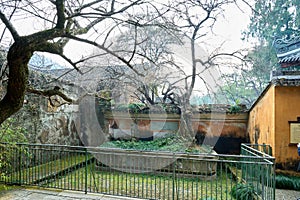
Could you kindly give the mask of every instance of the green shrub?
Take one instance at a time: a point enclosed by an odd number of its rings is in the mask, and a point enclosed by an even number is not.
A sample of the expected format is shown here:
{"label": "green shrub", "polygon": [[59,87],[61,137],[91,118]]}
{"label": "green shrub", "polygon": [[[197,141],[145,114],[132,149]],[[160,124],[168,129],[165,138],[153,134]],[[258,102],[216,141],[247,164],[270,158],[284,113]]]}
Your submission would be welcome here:
{"label": "green shrub", "polygon": [[299,177],[295,177],[283,175],[276,175],[276,179],[275,177],[276,183],[276,188],[281,189],[299,190],[298,191],[300,190],[300,179]]}
{"label": "green shrub", "polygon": [[24,128],[17,124],[15,120],[11,118],[9,118],[0,125],[0,142],[15,143],[19,143],[26,142],[27,140],[26,135],[26,131]]}
{"label": "green shrub", "polygon": [[229,112],[232,113],[238,113],[242,110],[240,106],[238,105],[234,105],[230,107]]}
{"label": "green shrub", "polygon": [[116,111],[123,112],[127,112],[136,114],[138,113],[142,113],[142,112],[147,106],[145,104],[141,103],[132,103],[128,104],[120,104],[116,106],[114,110]]}
{"label": "green shrub", "polygon": [[[128,112],[132,114],[144,114],[155,113],[159,113],[163,112],[173,114],[180,114],[181,112],[180,108],[175,104],[165,104],[161,103],[149,106],[145,104],[141,103],[132,103],[128,104],[121,104],[115,105],[114,109],[113,110],[117,112]],[[99,105],[99,110],[100,108],[100,103]]]}
{"label": "green shrub", "polygon": [[256,190],[256,188],[252,185],[254,184],[248,183],[238,183],[232,188],[231,193],[231,195],[238,200],[252,200],[256,199],[258,195],[260,192]]}
{"label": "green shrub", "polygon": [[150,141],[139,141],[134,138],[128,141],[126,140],[122,140],[110,141],[105,143],[100,146],[102,147],[113,148],[128,149],[132,150],[151,151],[162,151],[175,152],[196,153],[211,153],[212,149],[211,147],[202,145],[202,146],[197,149],[189,148],[187,148],[188,142],[183,137],[173,134],[175,135],[170,135]]}
{"label": "green shrub", "polygon": [[[25,129],[18,125],[17,124],[14,119],[10,118],[9,118],[0,125],[0,180],[3,180],[2,181],[6,179],[6,172],[10,167],[10,161],[13,157],[14,155],[12,154],[16,151],[12,151],[12,149],[17,149],[16,143],[22,143],[27,142]],[[3,143],[9,143],[7,144],[1,144]]]}

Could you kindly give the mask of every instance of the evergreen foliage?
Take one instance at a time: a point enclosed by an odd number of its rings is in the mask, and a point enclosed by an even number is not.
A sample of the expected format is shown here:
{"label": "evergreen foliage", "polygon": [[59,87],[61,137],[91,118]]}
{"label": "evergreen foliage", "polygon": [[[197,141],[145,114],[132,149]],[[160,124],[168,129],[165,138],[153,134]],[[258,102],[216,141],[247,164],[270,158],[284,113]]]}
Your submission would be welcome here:
{"label": "evergreen foliage", "polygon": [[258,196],[258,192],[254,186],[250,183],[238,183],[233,187],[231,191],[231,195],[237,199],[235,200],[253,200],[257,198]]}
{"label": "evergreen foliage", "polygon": [[281,189],[287,189],[300,191],[300,177],[296,177],[281,175],[276,175],[276,179],[275,177],[276,183],[276,188]]}
{"label": "evergreen foliage", "polygon": [[193,153],[210,153],[212,152],[212,148],[208,146],[202,145],[203,146],[196,148],[198,149],[192,148],[187,148],[186,142],[187,144],[187,141],[183,137],[173,134],[171,136],[171,134],[164,137],[152,140],[153,141],[141,141],[134,138],[130,140],[120,140],[110,141],[105,143],[101,145],[101,147],[112,148],[117,148],[129,150],[151,151],[161,151],[172,152]]}
{"label": "evergreen foliage", "polygon": [[[15,152],[10,152],[11,148],[7,148],[7,145],[8,145],[18,150],[18,148],[15,143],[23,143],[27,141],[26,137],[26,133],[25,129],[15,123],[15,121],[13,118],[9,118],[0,125],[0,180],[5,180],[6,176],[6,169],[9,169],[11,164],[10,160],[13,158]],[[3,142],[8,143],[10,144],[5,145],[2,144]]]}
{"label": "evergreen foliage", "polygon": [[245,58],[246,66],[240,66],[240,70],[222,77],[226,84],[218,90],[218,97],[222,99],[226,99],[230,102],[234,102],[238,100],[250,107],[254,102],[270,81],[270,75],[271,71],[280,68],[273,45],[275,39],[290,39],[300,34],[299,28],[300,26],[300,20],[299,16],[300,5],[298,0],[285,0],[287,1],[279,0],[259,0],[255,2],[250,19],[250,23],[247,30],[243,32],[244,37],[243,39],[256,42],[255,47],[249,52]]}

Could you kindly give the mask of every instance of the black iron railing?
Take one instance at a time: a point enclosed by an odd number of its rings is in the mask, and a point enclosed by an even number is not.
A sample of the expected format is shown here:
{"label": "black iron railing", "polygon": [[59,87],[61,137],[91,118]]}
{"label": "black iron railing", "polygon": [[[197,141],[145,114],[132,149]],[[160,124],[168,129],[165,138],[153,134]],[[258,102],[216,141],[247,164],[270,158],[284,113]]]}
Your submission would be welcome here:
{"label": "black iron railing", "polygon": [[242,144],[242,155],[196,154],[185,154],[162,152],[145,152],[126,150],[53,145],[25,144],[0,144],[0,151],[5,150],[5,155],[1,157],[1,162],[6,164],[0,166],[1,172],[1,181],[8,184],[34,185],[40,187],[79,191],[133,197],[149,199],[237,199],[239,186],[245,184],[251,185],[257,198],[266,200],[275,199],[274,164],[274,158],[253,148]]}

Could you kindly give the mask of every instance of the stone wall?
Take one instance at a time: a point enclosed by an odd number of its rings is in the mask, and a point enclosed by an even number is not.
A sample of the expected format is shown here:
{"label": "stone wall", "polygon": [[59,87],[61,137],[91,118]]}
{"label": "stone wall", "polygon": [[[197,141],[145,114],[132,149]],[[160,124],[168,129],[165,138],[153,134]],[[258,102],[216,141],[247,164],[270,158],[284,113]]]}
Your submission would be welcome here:
{"label": "stone wall", "polygon": [[[27,133],[28,142],[31,143],[54,144],[69,145],[81,145],[76,126],[75,126],[78,113],[78,105],[70,105],[63,101],[60,97],[56,96],[51,97],[51,104],[49,98],[44,97],[37,95],[31,94],[27,94],[25,98],[24,104],[22,109],[14,115],[14,117],[20,125],[26,129]],[[58,87],[62,89],[62,92],[72,99],[77,99],[77,88],[72,84],[67,83],[62,81],[50,81],[46,88],[42,88],[43,81],[47,82],[46,78],[42,76],[37,79],[38,74],[31,74],[30,80],[39,80],[38,84],[37,88],[40,89],[52,89],[50,88]]]}
{"label": "stone wall", "polygon": [[[214,150],[218,153],[235,154],[240,154],[240,144],[249,142],[249,137],[247,133],[248,112],[243,112],[241,113],[236,113],[232,114],[228,113],[200,113],[193,115],[192,122],[193,120],[193,127],[195,134],[196,143],[200,145],[203,144],[214,146]],[[178,132],[180,124],[180,115],[174,114],[168,114],[166,117],[162,118],[161,114],[152,114],[150,119],[148,115],[143,114],[135,115],[134,121],[127,113],[115,113],[112,115],[107,114],[106,118],[109,122],[110,132],[113,138],[130,139],[130,137],[139,137],[142,139],[156,138],[164,134],[170,134]],[[137,131],[139,135],[136,134]]]}
{"label": "stone wall", "polygon": [[56,112],[48,112],[47,101],[48,100],[41,97],[33,96],[27,96],[27,101],[28,101],[18,113],[16,113],[14,117],[20,125],[26,129],[28,141],[30,143],[55,144],[68,145],[80,145],[81,143],[78,134],[76,126],[75,126],[78,113],[76,106],[69,106],[73,108],[71,108],[67,105],[62,108],[58,108]]}
{"label": "stone wall", "polygon": [[77,129],[75,125],[76,117],[77,113],[71,113],[60,112],[56,113],[43,113],[41,116],[41,127],[37,134],[36,135],[36,142],[45,144],[46,143],[52,144],[73,145],[80,145],[81,143],[78,137],[78,134]]}

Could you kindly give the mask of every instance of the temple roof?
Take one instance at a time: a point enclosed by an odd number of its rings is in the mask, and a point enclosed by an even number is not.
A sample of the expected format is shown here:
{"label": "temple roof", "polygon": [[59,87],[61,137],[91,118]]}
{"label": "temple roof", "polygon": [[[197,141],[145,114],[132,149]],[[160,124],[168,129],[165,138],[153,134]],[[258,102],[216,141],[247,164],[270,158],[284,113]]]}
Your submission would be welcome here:
{"label": "temple roof", "polygon": [[281,67],[285,67],[296,66],[300,65],[300,36],[299,36],[288,39],[276,39],[273,44],[274,48],[275,46],[276,53],[280,63]]}

